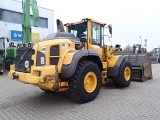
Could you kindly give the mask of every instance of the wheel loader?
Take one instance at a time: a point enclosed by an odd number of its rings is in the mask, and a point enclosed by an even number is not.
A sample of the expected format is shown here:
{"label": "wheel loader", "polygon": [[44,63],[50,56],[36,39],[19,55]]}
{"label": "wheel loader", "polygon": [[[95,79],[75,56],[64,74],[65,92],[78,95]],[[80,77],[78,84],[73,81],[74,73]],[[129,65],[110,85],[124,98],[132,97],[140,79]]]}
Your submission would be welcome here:
{"label": "wheel loader", "polygon": [[[63,22],[57,19],[57,32],[48,35],[45,40],[32,43],[28,43],[17,49],[17,54],[16,63],[13,65],[11,65],[8,75],[11,78],[27,84],[31,84],[37,86],[41,89],[45,91],[51,91],[56,92],[67,91],[70,98],[78,102],[83,103],[89,102],[95,99],[99,93],[103,80],[107,81],[108,78],[112,79],[115,85],[119,87],[127,87],[130,85],[132,78],[132,67],[130,62],[124,56],[118,55],[114,55],[115,51],[119,50],[120,46],[121,45],[117,45],[113,48],[104,44],[104,30],[108,28],[110,33],[112,36],[112,26],[102,22],[89,18],[84,18],[80,22],[72,23],[68,23],[63,26]],[[65,33],[64,26],[67,28]]]}

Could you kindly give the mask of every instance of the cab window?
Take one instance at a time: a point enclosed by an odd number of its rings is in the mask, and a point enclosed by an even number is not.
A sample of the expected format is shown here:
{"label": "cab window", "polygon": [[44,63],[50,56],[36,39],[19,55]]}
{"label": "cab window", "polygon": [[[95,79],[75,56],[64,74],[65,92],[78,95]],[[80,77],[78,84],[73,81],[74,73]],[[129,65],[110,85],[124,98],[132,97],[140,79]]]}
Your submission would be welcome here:
{"label": "cab window", "polygon": [[69,32],[74,34],[76,38],[77,36],[79,39],[81,34],[85,34],[87,37],[87,24],[85,23],[79,23],[81,24],[76,24],[69,27]]}
{"label": "cab window", "polygon": [[101,46],[101,25],[97,23],[94,23],[93,21],[92,26],[92,44],[98,45]]}

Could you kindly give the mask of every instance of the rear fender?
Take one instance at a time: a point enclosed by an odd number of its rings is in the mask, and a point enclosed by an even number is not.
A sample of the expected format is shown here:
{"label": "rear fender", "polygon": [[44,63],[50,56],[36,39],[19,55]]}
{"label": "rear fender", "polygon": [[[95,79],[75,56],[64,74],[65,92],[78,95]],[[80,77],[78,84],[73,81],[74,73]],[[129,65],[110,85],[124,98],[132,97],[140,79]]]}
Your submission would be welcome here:
{"label": "rear fender", "polygon": [[[99,55],[97,51],[93,50],[88,50],[90,51],[86,50],[77,50],[73,51],[68,51],[73,53],[74,52],[71,62],[69,62],[71,60],[68,60],[68,63],[71,63],[69,64],[63,64],[61,70],[61,78],[67,78],[71,77],[74,73],[76,69],[78,63],[80,59],[82,59],[84,57],[89,60],[91,60],[89,59],[94,57],[98,58],[96,60],[100,61]],[[98,62],[98,64],[101,63],[101,65],[97,65],[101,67],[99,68],[102,68],[102,62]],[[67,61],[67,60],[63,60],[66,61]],[[64,62],[66,63],[67,63],[67,62]],[[90,57],[91,56],[93,57]]]}

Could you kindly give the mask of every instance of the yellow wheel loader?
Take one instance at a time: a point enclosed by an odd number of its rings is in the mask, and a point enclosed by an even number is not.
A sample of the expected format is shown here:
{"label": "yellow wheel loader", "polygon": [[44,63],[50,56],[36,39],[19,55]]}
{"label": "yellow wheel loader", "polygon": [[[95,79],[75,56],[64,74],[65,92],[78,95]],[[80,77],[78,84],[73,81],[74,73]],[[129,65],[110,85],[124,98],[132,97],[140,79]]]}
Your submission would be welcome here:
{"label": "yellow wheel loader", "polygon": [[45,91],[52,91],[54,92],[67,91],[70,97],[74,100],[81,103],[85,103],[91,101],[95,99],[99,93],[101,85],[103,80],[107,80],[109,78],[113,79],[114,85],[121,87],[127,87],[130,85],[132,78],[132,67],[130,62],[126,60],[125,56],[118,55],[114,55],[114,52],[118,50],[121,46],[117,45],[113,48],[104,44],[104,29],[109,28],[110,35],[112,35],[112,26],[108,25],[106,28],[106,23],[101,22],[88,18],[86,18],[81,21],[74,23],[69,23],[65,24],[66,28],[66,33],[64,29],[63,24],[60,20],[57,20],[57,29],[58,29],[56,33],[52,33],[47,36],[45,40],[26,44],[22,47],[18,48],[16,63],[12,65],[8,74],[10,78],[15,79],[21,82],[34,85],[40,88]]}

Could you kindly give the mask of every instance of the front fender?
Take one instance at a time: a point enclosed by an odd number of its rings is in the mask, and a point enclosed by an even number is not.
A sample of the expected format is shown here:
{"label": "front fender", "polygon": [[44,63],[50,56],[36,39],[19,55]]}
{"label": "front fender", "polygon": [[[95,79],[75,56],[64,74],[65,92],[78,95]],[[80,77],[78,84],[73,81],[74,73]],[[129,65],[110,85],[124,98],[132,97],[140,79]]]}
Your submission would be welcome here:
{"label": "front fender", "polygon": [[116,55],[114,56],[110,59],[110,60],[108,68],[108,77],[115,76],[117,76],[119,71],[119,68],[121,64],[125,58],[124,56],[120,56]]}

